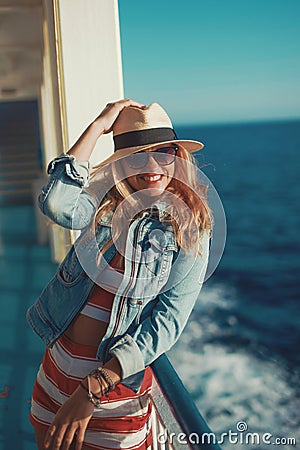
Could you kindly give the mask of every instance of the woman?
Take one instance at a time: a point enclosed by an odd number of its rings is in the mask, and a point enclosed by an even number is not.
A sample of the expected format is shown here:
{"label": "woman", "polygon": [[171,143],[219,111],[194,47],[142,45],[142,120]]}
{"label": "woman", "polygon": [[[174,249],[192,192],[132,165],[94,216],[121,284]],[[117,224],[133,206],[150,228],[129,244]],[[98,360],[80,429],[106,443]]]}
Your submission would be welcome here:
{"label": "woman", "polygon": [[[183,329],[201,289],[207,264],[211,218],[206,201],[205,188],[199,184],[191,153],[204,147],[200,142],[177,139],[168,114],[155,102],[148,107],[129,98],[109,104],[86,130],[71,149],[53,160],[48,167],[50,178],[39,197],[40,209],[51,219],[65,228],[81,230],[81,234],[36,302],[28,311],[27,318],[32,328],[43,340],[47,347],[34,387],[31,416],[39,449],[99,449],[122,448],[151,449],[151,409],[150,394],[152,379],[150,364],[175,343]],[[115,150],[113,155],[94,168],[93,174],[89,177],[89,160],[97,140],[102,135],[113,131]]]}

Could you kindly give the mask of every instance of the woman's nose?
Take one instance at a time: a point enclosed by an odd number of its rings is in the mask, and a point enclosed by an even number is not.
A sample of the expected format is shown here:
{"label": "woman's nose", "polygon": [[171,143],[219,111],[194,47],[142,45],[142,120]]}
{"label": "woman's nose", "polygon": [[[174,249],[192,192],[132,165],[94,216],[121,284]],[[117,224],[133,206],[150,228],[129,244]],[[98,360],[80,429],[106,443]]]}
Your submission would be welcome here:
{"label": "woman's nose", "polygon": [[161,173],[162,170],[161,167],[158,163],[153,155],[149,152],[148,157],[148,161],[145,168],[148,170],[150,169],[154,171],[155,170],[157,171],[158,169]]}

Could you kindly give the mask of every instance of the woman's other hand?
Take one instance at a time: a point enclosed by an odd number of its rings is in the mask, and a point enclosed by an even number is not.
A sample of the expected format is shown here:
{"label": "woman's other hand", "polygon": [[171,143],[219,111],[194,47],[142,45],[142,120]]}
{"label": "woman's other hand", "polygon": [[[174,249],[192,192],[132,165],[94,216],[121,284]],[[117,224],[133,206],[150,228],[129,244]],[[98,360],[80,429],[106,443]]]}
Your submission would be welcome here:
{"label": "woman's other hand", "polygon": [[145,108],[146,105],[143,104],[130,99],[124,99],[109,103],[106,106],[103,110],[95,120],[94,122],[99,128],[99,134],[106,134],[112,131],[112,127],[114,123],[118,117],[120,112],[125,108],[129,106],[132,106],[140,108]]}
{"label": "woman's other hand", "polygon": [[44,444],[45,448],[49,450],[69,450],[69,449],[75,437],[75,450],[81,450],[83,444],[84,436],[88,423],[94,411],[94,405],[88,401],[87,394],[84,389],[79,386],[70,397],[60,408],[55,416],[53,421],[47,432]]}

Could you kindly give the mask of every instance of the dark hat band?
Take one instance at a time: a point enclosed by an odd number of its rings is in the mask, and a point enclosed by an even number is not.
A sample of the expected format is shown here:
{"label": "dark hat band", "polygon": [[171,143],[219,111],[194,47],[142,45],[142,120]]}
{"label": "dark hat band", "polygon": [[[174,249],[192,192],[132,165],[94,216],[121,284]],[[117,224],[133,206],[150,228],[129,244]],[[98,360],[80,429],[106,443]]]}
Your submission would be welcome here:
{"label": "dark hat band", "polygon": [[172,128],[160,127],[162,128],[155,128],[135,131],[123,133],[114,137],[115,151],[120,149],[153,144],[174,140],[178,139],[175,132]]}

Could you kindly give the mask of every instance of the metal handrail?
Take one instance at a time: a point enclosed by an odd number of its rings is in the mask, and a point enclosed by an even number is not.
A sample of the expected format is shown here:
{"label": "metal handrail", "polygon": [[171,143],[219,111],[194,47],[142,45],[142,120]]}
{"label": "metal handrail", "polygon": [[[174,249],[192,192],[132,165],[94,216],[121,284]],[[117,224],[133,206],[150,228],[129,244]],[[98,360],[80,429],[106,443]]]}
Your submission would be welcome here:
{"label": "metal handrail", "polygon": [[[165,354],[163,354],[155,361],[150,365],[154,374],[160,390],[168,404],[171,414],[178,424],[182,434],[180,440],[173,439],[172,447],[175,449],[183,448],[182,440],[186,435],[187,440],[184,448],[207,450],[221,450],[221,447],[218,445],[216,437],[210,429],[200,413],[198,409],[174,368]],[[169,435],[174,431],[167,428],[172,428],[169,421],[165,425],[166,431]],[[199,436],[198,443],[193,439],[188,439],[193,436]],[[159,409],[157,414],[160,414]]]}

